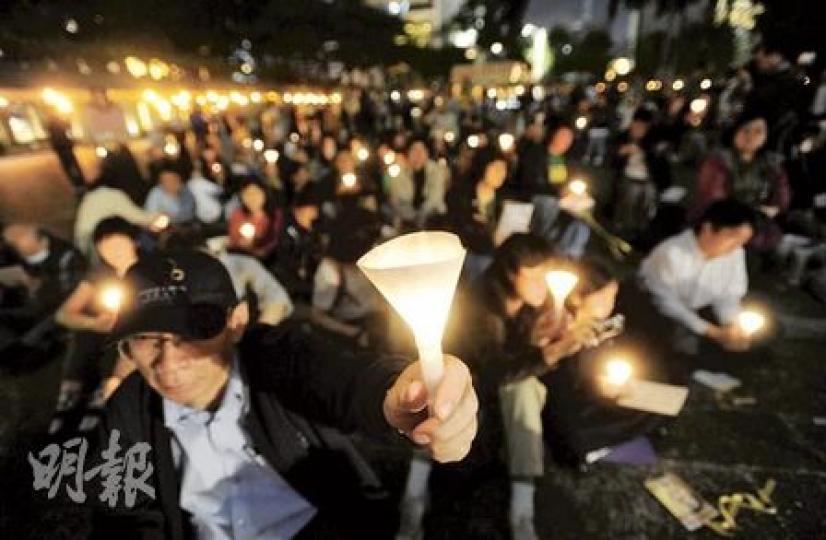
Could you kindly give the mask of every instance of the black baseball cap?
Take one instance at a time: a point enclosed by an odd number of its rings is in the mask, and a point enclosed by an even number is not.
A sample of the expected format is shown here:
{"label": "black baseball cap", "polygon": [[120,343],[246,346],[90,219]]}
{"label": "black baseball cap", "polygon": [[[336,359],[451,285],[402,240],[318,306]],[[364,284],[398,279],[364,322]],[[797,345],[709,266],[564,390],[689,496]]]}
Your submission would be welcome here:
{"label": "black baseball cap", "polygon": [[219,260],[203,252],[191,250],[183,250],[153,254],[143,257],[129,269],[122,282],[126,289],[123,303],[110,339],[115,341],[137,333],[152,332],[165,332],[192,339],[207,339],[217,336],[226,326],[229,310],[237,305],[238,301],[232,281],[226,269]]}

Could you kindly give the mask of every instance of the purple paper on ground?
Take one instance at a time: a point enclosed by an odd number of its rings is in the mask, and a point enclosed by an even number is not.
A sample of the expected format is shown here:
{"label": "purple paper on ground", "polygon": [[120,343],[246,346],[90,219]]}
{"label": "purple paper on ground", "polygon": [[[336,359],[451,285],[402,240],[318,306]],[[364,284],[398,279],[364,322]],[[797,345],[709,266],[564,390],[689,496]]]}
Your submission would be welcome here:
{"label": "purple paper on ground", "polygon": [[640,436],[620,444],[613,447],[608,455],[606,455],[601,461],[635,465],[652,465],[656,463],[658,458],[649,440],[645,436]]}

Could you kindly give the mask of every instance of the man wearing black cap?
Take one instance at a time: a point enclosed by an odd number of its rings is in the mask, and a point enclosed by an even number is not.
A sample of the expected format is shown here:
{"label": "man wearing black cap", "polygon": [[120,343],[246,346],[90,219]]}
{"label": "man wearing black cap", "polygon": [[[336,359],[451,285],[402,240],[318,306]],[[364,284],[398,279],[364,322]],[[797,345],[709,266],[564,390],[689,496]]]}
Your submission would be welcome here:
{"label": "man wearing black cap", "polygon": [[427,394],[417,364],[361,357],[311,341],[300,326],[256,327],[245,332],[235,309],[237,302],[232,282],[220,262],[198,251],[152,255],[133,266],[124,279],[129,292],[113,333],[121,354],[134,360],[138,372],[127,378],[108,403],[103,436],[118,430],[122,449],[141,442],[150,444],[154,498],[139,492],[135,506],[96,512],[93,537],[112,538],[125,533],[142,538],[268,538],[317,537],[320,531],[336,530],[336,536],[368,538],[372,520],[361,517],[358,497],[348,488],[347,470],[324,443],[322,424],[379,436],[400,432],[430,452],[436,460],[446,462],[464,458],[476,433],[477,399],[466,367],[457,358],[445,357],[445,375],[432,401],[433,416],[426,415]]}

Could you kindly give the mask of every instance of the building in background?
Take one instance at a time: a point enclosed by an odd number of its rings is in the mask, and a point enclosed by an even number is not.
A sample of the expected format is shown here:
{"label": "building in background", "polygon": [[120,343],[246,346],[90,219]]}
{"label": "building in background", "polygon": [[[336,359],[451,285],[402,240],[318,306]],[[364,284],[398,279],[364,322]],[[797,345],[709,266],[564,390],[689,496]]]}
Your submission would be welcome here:
{"label": "building in background", "polygon": [[444,25],[450,21],[464,4],[464,0],[364,0],[366,5],[379,9],[385,10],[392,15],[402,18],[405,22],[405,32],[413,44],[423,47],[428,46],[440,48],[445,44],[441,30]]}

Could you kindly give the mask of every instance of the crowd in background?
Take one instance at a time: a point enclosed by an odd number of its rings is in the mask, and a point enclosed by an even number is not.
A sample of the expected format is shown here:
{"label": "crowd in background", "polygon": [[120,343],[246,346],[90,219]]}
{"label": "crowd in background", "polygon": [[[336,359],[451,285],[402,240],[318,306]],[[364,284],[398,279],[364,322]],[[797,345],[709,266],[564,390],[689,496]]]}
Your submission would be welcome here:
{"label": "crowd in background", "polygon": [[[3,223],[3,273],[0,318],[2,357],[11,371],[57,356],[63,359],[63,378],[50,431],[56,435],[93,429],[106,400],[135,368],[105,343],[118,311],[107,303],[106,292],[146,253],[168,250],[200,250],[221,260],[252,320],[274,326],[291,317],[311,327],[318,339],[386,353],[415,350],[400,320],[355,264],[372,246],[398,235],[419,230],[446,230],[458,235],[468,252],[444,346],[471,366],[488,420],[474,449],[475,460],[494,459],[506,447],[512,484],[510,521],[516,538],[533,537],[533,479],[544,474],[544,444],[564,463],[585,463],[595,452],[655,429],[660,417],[616,407],[594,376],[603,339],[644,350],[646,378],[682,385],[703,346],[742,354],[759,347],[732,327],[753,271],[769,269],[826,302],[826,80],[811,81],[778,51],[766,45],[756,50],[752,63],[717,79],[694,75],[679,89],[651,92],[643,82],[524,87],[515,101],[435,87],[425,92],[345,88],[340,107],[306,108],[274,103],[213,113],[196,106],[187,123],[172,123],[151,134],[148,155],[137,160],[124,143],[110,142],[100,154],[94,181],[80,188],[72,241],[55,236],[34,223]],[[426,484],[431,465],[425,456],[415,455],[405,491],[399,537],[415,538],[427,505]],[[543,276],[549,268],[572,268],[581,280],[558,320]],[[613,313],[626,316],[622,335],[607,334]],[[530,205],[529,219],[513,226],[517,205]],[[367,485],[379,483],[362,463]]]}

